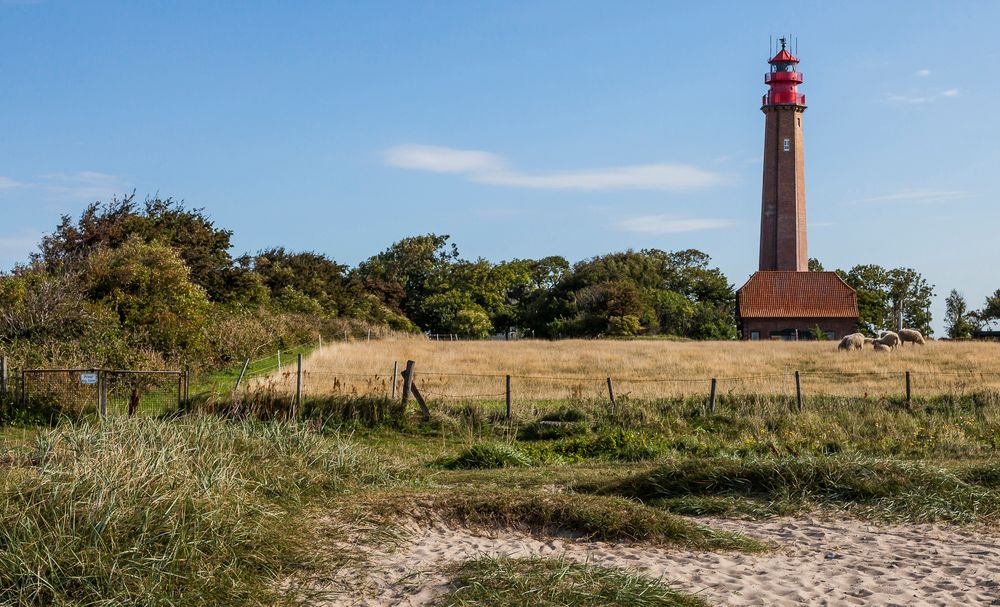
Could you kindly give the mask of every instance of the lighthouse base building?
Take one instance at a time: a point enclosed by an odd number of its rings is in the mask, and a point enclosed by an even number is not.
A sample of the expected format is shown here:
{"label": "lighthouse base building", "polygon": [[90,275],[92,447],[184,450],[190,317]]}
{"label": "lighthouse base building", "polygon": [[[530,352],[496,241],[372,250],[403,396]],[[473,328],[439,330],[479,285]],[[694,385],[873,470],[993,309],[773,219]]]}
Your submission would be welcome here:
{"label": "lighthouse base building", "polygon": [[737,292],[737,314],[740,330],[744,339],[754,340],[765,339],[813,339],[817,328],[829,339],[837,339],[857,331],[858,315],[855,291],[834,272],[758,271]]}
{"label": "lighthouse base building", "polygon": [[785,40],[781,39],[781,50],[769,60],[770,68],[764,79],[769,88],[762,100],[762,110],[766,116],[762,191],[759,269],[737,292],[737,319],[743,339],[811,339],[818,332],[829,338],[839,338],[856,331],[858,323],[858,311],[855,291],[834,272],[808,272],[804,154],[802,123],[805,110],[805,95],[798,92],[797,86],[803,82],[803,75],[795,68],[800,61],[787,50]]}

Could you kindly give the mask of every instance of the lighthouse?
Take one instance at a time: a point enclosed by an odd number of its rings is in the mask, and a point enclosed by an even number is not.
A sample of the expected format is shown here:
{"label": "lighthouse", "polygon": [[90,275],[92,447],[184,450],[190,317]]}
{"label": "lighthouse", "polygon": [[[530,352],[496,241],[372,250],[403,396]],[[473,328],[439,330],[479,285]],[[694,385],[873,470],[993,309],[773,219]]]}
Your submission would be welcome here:
{"label": "lighthouse", "polygon": [[806,225],[806,206],[802,120],[806,107],[804,94],[799,93],[797,88],[803,81],[803,74],[797,70],[798,59],[786,49],[786,40],[782,37],[780,51],[769,60],[770,70],[763,78],[769,89],[762,99],[762,110],[765,115],[765,126],[759,267],[761,271],[774,270],[808,271],[808,260]]}
{"label": "lighthouse", "polygon": [[798,69],[799,59],[789,52],[786,39],[780,38],[780,51],[768,60],[769,70],[763,78],[769,90],[763,95],[761,108],[765,118],[759,257],[759,268],[737,292],[736,316],[743,339],[810,339],[815,337],[838,338],[856,331],[858,320],[856,292],[834,272],[809,272],[808,264],[803,129],[803,115],[806,109],[805,95],[797,89],[803,82],[803,75]]}

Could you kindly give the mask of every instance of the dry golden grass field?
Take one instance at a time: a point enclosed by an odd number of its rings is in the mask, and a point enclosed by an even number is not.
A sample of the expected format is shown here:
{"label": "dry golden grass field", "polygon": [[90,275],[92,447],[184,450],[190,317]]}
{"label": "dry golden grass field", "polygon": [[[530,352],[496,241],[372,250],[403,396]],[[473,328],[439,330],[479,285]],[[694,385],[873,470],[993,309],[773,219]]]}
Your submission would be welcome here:
{"label": "dry golden grass field", "polygon": [[[415,379],[426,398],[441,401],[487,401],[504,399],[505,375],[511,375],[513,399],[523,401],[607,398],[607,377],[612,377],[617,397],[643,400],[708,394],[711,378],[717,378],[719,394],[794,394],[794,373],[799,370],[803,394],[866,397],[901,396],[905,391],[905,373],[909,370],[914,397],[1000,390],[1000,344],[985,342],[928,342],[926,346],[907,345],[887,354],[875,353],[869,346],[862,351],[838,352],[836,342],[682,342],[655,340],[474,341],[432,341],[421,338],[397,338],[385,340],[336,342],[310,354],[303,363],[303,393],[307,395],[388,395],[391,390],[393,363],[398,361],[400,372],[408,359],[416,362]],[[257,381],[281,391],[295,390],[294,364]]]}

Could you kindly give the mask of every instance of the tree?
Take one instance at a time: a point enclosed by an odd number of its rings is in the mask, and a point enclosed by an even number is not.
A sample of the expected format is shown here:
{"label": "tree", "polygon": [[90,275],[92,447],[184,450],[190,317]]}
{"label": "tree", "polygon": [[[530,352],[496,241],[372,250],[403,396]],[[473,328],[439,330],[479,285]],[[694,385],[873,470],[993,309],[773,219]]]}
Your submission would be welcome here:
{"label": "tree", "polygon": [[169,355],[180,355],[196,350],[209,305],[205,290],[191,281],[190,272],[177,252],[167,245],[156,242],[146,243],[138,236],[133,236],[116,249],[102,248],[90,254],[84,276],[85,290],[90,300],[101,303],[116,313],[122,326],[143,338],[149,347]]}
{"label": "tree", "polygon": [[970,338],[975,327],[967,308],[967,303],[963,295],[953,288],[946,300],[946,307],[945,318],[946,330],[949,338],[956,339]]}
{"label": "tree", "polygon": [[986,298],[983,308],[977,314],[978,318],[985,323],[991,323],[994,321],[1000,320],[1000,289],[997,289],[994,293]]}
{"label": "tree", "polygon": [[815,272],[821,272],[825,270],[822,264],[818,259],[814,258],[808,258],[808,271]]}
{"label": "tree", "polygon": [[540,334],[550,336],[613,334],[622,335],[649,334],[666,334],[710,339],[735,337],[734,303],[735,296],[731,285],[719,269],[710,267],[710,257],[694,249],[670,252],[648,249],[640,251],[627,251],[600,256],[576,263],[545,295],[535,298],[525,311],[526,324]]}
{"label": "tree", "polygon": [[927,335],[932,334],[930,306],[934,288],[915,270],[908,268],[898,268],[889,270],[877,265],[869,264],[855,266],[848,273],[838,270],[838,274],[856,291],[859,314],[859,323],[863,331],[873,333],[883,329],[895,329],[895,313],[901,309],[904,326],[916,329]]}
{"label": "tree", "polygon": [[175,249],[189,269],[191,281],[204,288],[211,300],[225,303],[253,301],[262,294],[246,271],[234,266],[230,252],[232,231],[216,227],[201,209],[187,209],[182,202],[171,199],[152,198],[138,204],[133,194],[104,204],[96,202],[87,207],[76,222],[65,214],[54,232],[43,237],[36,259],[52,272],[63,270],[73,271],[84,266],[90,253],[100,248],[115,249],[134,237],[148,243],[155,241]]}
{"label": "tree", "polygon": [[[448,246],[449,235],[428,234],[401,239],[382,252],[359,264],[355,274],[367,290],[375,294],[390,308],[401,312],[418,325],[425,328],[428,319],[422,316],[421,302],[433,293],[431,283],[435,277],[447,271],[448,266],[459,258],[456,245]],[[440,290],[443,286],[439,281],[436,285]]]}

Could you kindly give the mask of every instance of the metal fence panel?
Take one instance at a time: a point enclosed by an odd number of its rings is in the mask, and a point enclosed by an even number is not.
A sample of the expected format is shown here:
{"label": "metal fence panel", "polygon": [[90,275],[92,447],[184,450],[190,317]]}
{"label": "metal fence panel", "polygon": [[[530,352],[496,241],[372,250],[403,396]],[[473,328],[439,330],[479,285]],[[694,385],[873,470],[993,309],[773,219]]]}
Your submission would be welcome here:
{"label": "metal fence panel", "polygon": [[100,405],[100,371],[93,369],[28,369],[21,372],[21,405],[25,407],[29,406],[41,411],[63,412],[70,415],[78,416],[98,412]]}
{"label": "metal fence panel", "polygon": [[107,415],[160,415],[176,411],[183,405],[184,375],[182,371],[154,371],[108,370],[103,372],[104,387],[106,394],[105,406]]}

